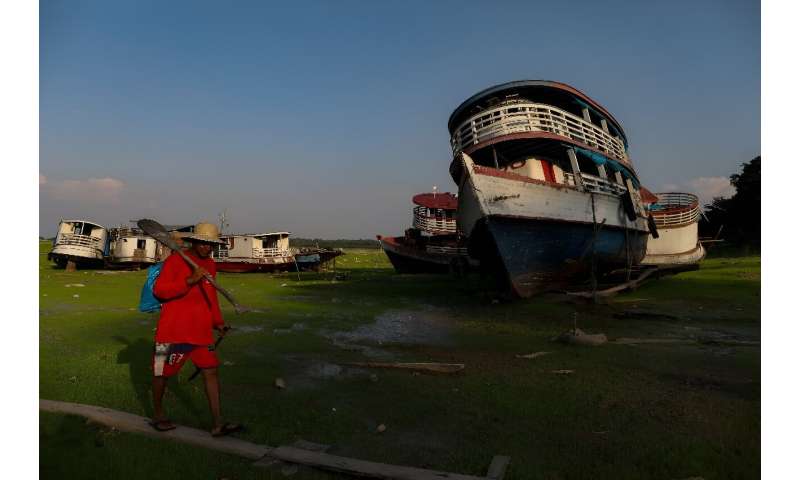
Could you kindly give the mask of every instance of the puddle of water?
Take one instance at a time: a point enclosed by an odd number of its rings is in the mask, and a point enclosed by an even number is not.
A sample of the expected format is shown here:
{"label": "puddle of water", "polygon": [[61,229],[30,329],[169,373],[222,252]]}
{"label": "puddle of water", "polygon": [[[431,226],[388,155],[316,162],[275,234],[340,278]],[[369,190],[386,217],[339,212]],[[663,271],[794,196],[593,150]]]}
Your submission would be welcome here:
{"label": "puddle of water", "polygon": [[317,388],[321,386],[326,382],[344,380],[359,377],[367,377],[370,373],[364,369],[339,365],[305,358],[289,356],[284,358],[288,362],[285,380],[287,390],[296,389]]}
{"label": "puddle of water", "polygon": [[253,333],[262,331],[264,327],[262,326],[250,326],[247,325],[243,326],[238,326],[236,327],[236,331],[244,333]]}
{"label": "puddle of water", "polygon": [[381,345],[387,343],[433,345],[451,344],[451,333],[455,325],[455,321],[449,313],[443,310],[430,307],[424,310],[390,310],[377,316],[373,324],[363,325],[350,332],[336,332],[332,338],[344,343],[364,343]]}

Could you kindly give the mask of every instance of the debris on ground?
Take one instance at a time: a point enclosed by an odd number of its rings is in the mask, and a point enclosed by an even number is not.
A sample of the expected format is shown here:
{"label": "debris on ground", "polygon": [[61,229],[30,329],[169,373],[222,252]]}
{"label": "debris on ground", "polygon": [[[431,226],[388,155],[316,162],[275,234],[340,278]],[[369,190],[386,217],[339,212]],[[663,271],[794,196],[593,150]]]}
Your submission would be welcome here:
{"label": "debris on ground", "polygon": [[66,284],[63,286],[67,288],[74,287],[85,287],[85,284],[79,283],[76,283],[72,284]]}
{"label": "debris on ground", "polygon": [[405,369],[412,370],[416,372],[449,373],[456,373],[464,370],[465,364],[437,363],[430,362],[420,363],[398,363],[376,362],[349,362],[342,365],[361,367],[400,369]]}
{"label": "debris on ground", "polygon": [[285,381],[281,378],[276,378],[274,381],[274,386],[277,388],[281,389],[285,389],[286,387]]}
{"label": "debris on ground", "polygon": [[552,353],[553,352],[543,351],[539,351],[541,352],[536,352],[528,354],[520,355],[515,355],[516,358],[525,359],[532,359]]}
{"label": "debris on ground", "polygon": [[387,428],[385,425],[386,424],[381,424],[377,426],[376,431],[377,433],[381,433],[385,432]]}
{"label": "debris on ground", "polygon": [[71,297],[75,298],[79,298],[80,296],[79,294],[75,294]]}
{"label": "debris on ground", "polygon": [[735,346],[760,346],[760,341],[751,341],[743,340],[727,339],[707,337],[699,337],[697,340],[698,343],[705,345]]}
{"label": "debris on ground", "polygon": [[296,474],[299,470],[297,465],[293,464],[289,464],[282,467],[281,470],[282,475],[286,476],[290,476]]}
{"label": "debris on ground", "polygon": [[637,338],[621,337],[616,339],[611,343],[623,345],[655,344],[691,344],[696,343],[695,340],[682,338]]}
{"label": "debris on ground", "polygon": [[608,340],[605,334],[587,334],[578,328],[574,328],[567,331],[556,337],[554,340],[564,343],[575,345],[592,346],[596,346],[604,344],[608,342]]}
{"label": "debris on ground", "polygon": [[574,373],[574,370],[566,369],[562,369],[558,370],[552,370],[551,373],[561,375],[566,375]]}

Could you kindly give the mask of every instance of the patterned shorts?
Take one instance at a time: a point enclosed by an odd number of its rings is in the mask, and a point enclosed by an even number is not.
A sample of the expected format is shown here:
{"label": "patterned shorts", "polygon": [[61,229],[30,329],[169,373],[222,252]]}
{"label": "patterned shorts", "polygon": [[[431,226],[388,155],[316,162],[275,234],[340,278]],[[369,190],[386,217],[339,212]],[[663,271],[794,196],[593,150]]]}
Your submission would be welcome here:
{"label": "patterned shorts", "polygon": [[153,356],[153,371],[155,376],[171,377],[178,373],[187,359],[191,359],[193,364],[201,369],[214,368],[220,365],[217,356],[211,346],[174,343],[156,343]]}

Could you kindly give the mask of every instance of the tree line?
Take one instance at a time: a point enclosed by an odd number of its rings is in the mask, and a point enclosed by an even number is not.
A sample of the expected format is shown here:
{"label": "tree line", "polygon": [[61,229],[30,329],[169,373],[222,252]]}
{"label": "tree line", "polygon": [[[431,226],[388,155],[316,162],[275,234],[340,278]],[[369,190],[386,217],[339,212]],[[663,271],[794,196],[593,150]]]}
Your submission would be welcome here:
{"label": "tree line", "polygon": [[699,226],[701,237],[716,239],[724,239],[726,244],[740,247],[760,249],[761,233],[761,184],[760,171],[761,157],[759,156],[747,162],[743,163],[741,171],[730,176],[731,185],[735,188],[736,192],[731,198],[715,197],[711,204],[706,205]]}

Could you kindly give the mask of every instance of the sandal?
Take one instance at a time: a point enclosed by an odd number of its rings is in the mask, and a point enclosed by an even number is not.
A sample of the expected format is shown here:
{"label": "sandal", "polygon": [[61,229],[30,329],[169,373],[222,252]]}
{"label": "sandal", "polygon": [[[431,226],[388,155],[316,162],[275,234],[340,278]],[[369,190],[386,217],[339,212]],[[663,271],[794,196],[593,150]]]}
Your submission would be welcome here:
{"label": "sandal", "polygon": [[155,420],[149,423],[154,429],[160,432],[164,432],[176,429],[176,425],[175,425],[168,419],[164,419],[160,420]]}
{"label": "sandal", "polygon": [[211,433],[212,437],[220,437],[228,435],[234,433],[239,432],[243,430],[243,425],[239,424],[226,423],[220,427],[212,429]]}

